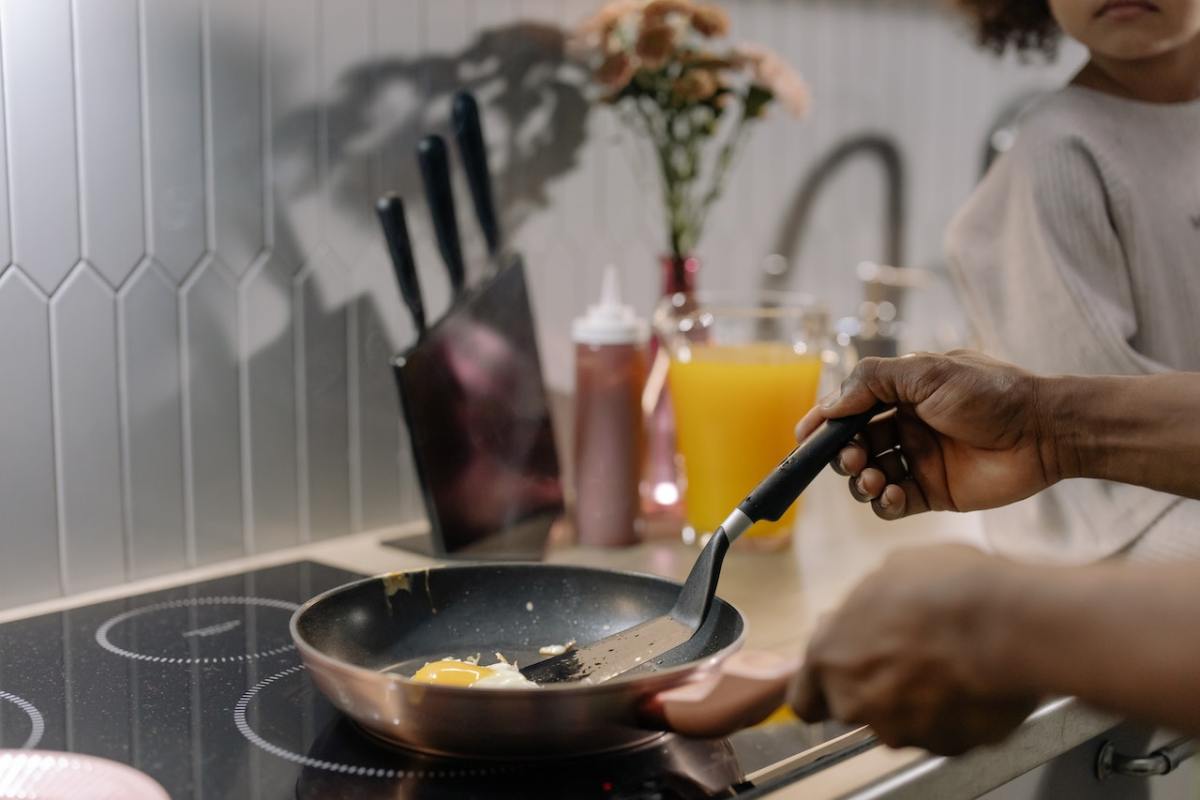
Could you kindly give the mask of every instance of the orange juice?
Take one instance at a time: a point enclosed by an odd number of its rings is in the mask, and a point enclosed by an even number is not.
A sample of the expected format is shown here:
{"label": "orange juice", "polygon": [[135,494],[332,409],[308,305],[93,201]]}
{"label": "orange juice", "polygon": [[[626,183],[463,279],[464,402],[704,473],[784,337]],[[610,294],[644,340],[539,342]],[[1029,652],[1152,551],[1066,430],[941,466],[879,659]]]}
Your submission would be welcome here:
{"label": "orange juice", "polygon": [[[693,345],[675,353],[669,371],[670,390],[675,409],[677,445],[684,463],[686,511],[689,523],[700,533],[713,532],[745,496],[795,447],[794,425],[814,405],[821,372],[821,360],[810,354],[798,355],[788,343],[760,342],[734,345]],[[795,504],[777,523],[759,522],[746,535],[752,537],[786,537],[795,521]]]}

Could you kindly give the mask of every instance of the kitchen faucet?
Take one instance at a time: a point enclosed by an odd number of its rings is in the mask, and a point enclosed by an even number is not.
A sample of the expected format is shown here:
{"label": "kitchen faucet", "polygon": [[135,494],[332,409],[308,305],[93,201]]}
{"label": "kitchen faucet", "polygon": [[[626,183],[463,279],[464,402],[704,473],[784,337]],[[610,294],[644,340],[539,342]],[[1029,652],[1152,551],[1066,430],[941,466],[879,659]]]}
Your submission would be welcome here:
{"label": "kitchen faucet", "polygon": [[892,138],[877,132],[863,132],[842,140],[819,160],[800,185],[780,223],[771,252],[777,256],[767,261],[764,289],[781,289],[786,285],[814,204],[822,189],[844,164],[859,154],[876,157],[882,169],[885,180],[883,227],[883,264],[893,269],[869,271],[870,278],[860,270],[864,285],[864,303],[860,311],[862,325],[859,331],[859,347],[861,354],[895,354],[896,344],[893,338],[879,329],[877,311],[886,304],[892,305],[883,316],[887,328],[899,307],[905,283],[878,279],[880,275],[901,276],[905,253],[905,234],[907,210],[905,203],[906,173],[902,154]]}

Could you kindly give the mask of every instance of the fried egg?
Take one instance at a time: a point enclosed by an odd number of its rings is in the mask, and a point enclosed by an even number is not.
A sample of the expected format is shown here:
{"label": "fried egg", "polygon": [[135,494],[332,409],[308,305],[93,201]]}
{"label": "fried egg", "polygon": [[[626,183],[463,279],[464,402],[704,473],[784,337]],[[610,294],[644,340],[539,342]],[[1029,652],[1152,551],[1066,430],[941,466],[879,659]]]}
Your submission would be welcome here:
{"label": "fried egg", "polygon": [[574,648],[576,643],[573,639],[563,644],[554,644],[543,646],[539,648],[539,654],[546,656],[555,656],[560,655]]}
{"label": "fried egg", "polygon": [[448,658],[427,663],[412,676],[413,681],[435,685],[462,687],[508,688],[536,688],[537,684],[524,677],[517,666],[508,662],[497,652],[497,662],[486,666],[478,665],[478,657],[464,660]]}

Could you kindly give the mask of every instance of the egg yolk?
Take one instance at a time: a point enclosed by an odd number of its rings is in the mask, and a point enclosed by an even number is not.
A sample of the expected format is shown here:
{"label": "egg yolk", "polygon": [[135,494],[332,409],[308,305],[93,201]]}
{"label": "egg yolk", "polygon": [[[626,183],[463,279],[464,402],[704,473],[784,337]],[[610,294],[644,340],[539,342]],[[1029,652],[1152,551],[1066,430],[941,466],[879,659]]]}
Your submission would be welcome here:
{"label": "egg yolk", "polygon": [[428,663],[412,676],[413,681],[437,685],[467,687],[472,685],[478,681],[496,674],[494,670],[484,667],[457,660],[441,660]]}

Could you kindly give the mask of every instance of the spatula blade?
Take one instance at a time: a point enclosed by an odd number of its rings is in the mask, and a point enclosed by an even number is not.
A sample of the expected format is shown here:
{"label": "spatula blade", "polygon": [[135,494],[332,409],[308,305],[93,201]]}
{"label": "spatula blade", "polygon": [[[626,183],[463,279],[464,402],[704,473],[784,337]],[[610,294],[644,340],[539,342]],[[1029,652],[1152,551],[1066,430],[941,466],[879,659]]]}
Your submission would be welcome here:
{"label": "spatula blade", "polygon": [[631,670],[689,640],[696,631],[688,625],[665,615],[647,621],[599,640],[593,643],[535,663],[521,669],[522,675],[538,684],[578,681],[589,683],[600,683]]}

